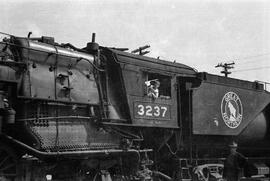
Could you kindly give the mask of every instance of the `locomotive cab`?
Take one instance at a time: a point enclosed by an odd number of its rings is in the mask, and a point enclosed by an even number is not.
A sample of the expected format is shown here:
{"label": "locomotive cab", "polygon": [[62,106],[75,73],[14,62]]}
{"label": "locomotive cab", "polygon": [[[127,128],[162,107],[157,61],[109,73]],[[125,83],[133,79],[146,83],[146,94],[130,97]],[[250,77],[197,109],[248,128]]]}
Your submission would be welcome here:
{"label": "locomotive cab", "polygon": [[[131,54],[116,50],[106,49],[108,66],[110,70],[108,70],[108,92],[109,105],[113,106],[115,115],[118,115],[110,118],[127,119],[134,126],[145,127],[179,128],[179,124],[180,114],[178,113],[180,108],[180,102],[178,102],[178,80],[180,76],[191,77],[195,75],[195,71],[190,67],[180,64],[176,64],[162,60]],[[149,96],[149,87],[153,81],[157,81],[161,84],[158,88],[158,96],[156,97]],[[123,112],[126,112],[126,117],[122,116]],[[117,72],[115,71],[115,67],[117,67]],[[126,111],[119,111],[124,110]]]}

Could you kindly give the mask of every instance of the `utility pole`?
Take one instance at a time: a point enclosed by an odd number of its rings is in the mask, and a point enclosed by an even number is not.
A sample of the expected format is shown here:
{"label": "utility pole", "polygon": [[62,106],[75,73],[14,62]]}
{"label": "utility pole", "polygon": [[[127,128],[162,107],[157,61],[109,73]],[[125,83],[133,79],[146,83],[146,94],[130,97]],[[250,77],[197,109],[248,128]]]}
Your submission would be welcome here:
{"label": "utility pole", "polygon": [[130,52],[133,53],[139,53],[139,55],[144,55],[150,52],[151,51],[142,51],[150,47],[150,45],[147,45],[140,47]]}
{"label": "utility pole", "polygon": [[236,63],[232,62],[230,63],[226,63],[222,64],[224,63],[220,63],[214,67],[218,68],[216,67],[221,67],[224,69],[220,72],[226,76],[224,77],[228,77],[229,73],[230,74],[232,73],[227,70],[234,68],[233,65]]}

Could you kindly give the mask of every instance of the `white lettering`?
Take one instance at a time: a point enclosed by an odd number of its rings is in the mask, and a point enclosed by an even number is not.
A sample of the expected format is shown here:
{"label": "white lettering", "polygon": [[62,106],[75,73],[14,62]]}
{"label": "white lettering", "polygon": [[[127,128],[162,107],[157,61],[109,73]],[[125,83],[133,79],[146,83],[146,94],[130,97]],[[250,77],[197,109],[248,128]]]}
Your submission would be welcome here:
{"label": "white lettering", "polygon": [[141,116],[143,116],[145,112],[144,110],[144,106],[139,104],[138,107],[139,111],[137,113]]}

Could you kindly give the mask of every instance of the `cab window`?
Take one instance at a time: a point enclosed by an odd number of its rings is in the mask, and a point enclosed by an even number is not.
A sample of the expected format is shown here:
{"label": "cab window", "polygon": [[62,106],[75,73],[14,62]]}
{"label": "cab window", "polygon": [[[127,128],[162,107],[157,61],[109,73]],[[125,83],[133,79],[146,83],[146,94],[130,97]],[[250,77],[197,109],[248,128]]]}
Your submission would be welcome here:
{"label": "cab window", "polygon": [[151,96],[150,91],[154,91],[149,87],[154,87],[154,89],[158,88],[158,98],[163,98],[170,99],[171,97],[171,77],[169,76],[163,75],[156,73],[147,73],[146,76],[145,86],[149,88],[146,88],[146,95]]}

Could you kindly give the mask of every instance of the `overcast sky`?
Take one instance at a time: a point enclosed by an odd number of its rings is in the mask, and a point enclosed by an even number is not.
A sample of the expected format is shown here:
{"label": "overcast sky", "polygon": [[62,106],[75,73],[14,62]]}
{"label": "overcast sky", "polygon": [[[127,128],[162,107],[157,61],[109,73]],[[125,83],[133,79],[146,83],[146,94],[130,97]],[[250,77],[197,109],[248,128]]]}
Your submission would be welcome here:
{"label": "overcast sky", "polygon": [[73,1],[63,0],[59,1],[53,0],[49,1],[21,0],[0,0],[0,31],[20,36],[27,36],[28,32],[32,31],[34,36],[53,36],[58,43],[65,43],[69,42],[74,45],[80,47],[84,47],[88,41],[91,41],[91,36],[92,32],[96,32],[96,41],[103,46],[128,48],[132,50],[140,46],[148,44],[151,46],[149,56],[155,57],[159,56],[163,59],[170,61],[176,61],[193,67],[200,71],[204,71],[212,73],[219,74],[221,69],[216,69],[214,66],[221,62],[229,62],[234,61],[236,64],[231,77],[241,78],[251,80],[260,80],[270,82],[270,1],[256,0],[230,0],[190,0],[181,1],[171,0],[136,0],[132,1],[124,0],[113,0],[109,1],[101,0],[87,0]]}

